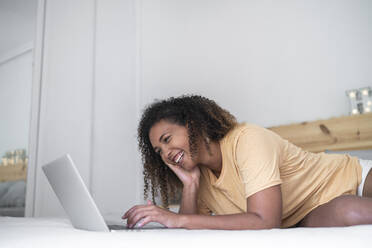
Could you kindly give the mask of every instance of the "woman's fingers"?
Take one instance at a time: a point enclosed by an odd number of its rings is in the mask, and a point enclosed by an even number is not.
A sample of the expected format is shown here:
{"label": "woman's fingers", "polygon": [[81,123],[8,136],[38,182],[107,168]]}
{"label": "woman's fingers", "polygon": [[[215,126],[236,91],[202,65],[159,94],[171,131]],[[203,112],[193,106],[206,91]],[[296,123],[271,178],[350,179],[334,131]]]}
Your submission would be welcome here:
{"label": "woman's fingers", "polygon": [[177,174],[176,171],[180,170],[180,167],[176,165],[174,165],[170,163],[165,163],[171,170]]}
{"label": "woman's fingers", "polygon": [[139,228],[145,225],[150,222],[157,222],[167,227],[176,227],[179,220],[178,215],[167,210],[165,210],[155,205],[153,205],[151,201],[148,201],[148,205],[137,206],[133,208],[125,215],[127,219],[127,226],[132,229],[137,223]]}
{"label": "woman's fingers", "polygon": [[185,186],[192,184],[196,182],[199,182],[200,178],[200,170],[198,166],[196,166],[191,170],[189,171],[179,166],[174,166],[173,164],[173,167],[170,167],[180,180],[183,184]]}
{"label": "woman's fingers", "polygon": [[152,216],[148,216],[142,219],[141,220],[138,226],[139,227],[141,227],[153,221],[151,217]]}
{"label": "woman's fingers", "polygon": [[127,226],[130,228],[134,227],[137,223],[138,222],[140,221],[139,226],[140,227],[148,223],[148,222],[145,223],[145,222],[146,221],[141,219],[148,218],[145,220],[148,221],[155,220],[155,216],[158,216],[159,211],[161,211],[161,209],[151,203],[151,205],[144,206],[140,208],[134,209],[136,210],[132,212],[128,215]]}
{"label": "woman's fingers", "polygon": [[[129,215],[134,211],[139,208],[144,206],[153,205],[153,204],[149,199],[147,202],[147,205],[137,205],[129,209],[122,217],[122,219],[124,219],[128,218]],[[151,204],[148,203],[150,202]]]}
{"label": "woman's fingers", "polygon": [[128,218],[128,215],[135,210],[138,206],[139,205],[137,205],[133,207],[126,212],[122,217],[122,219],[124,219]]}
{"label": "woman's fingers", "polygon": [[167,163],[166,164],[177,176],[183,183],[188,180],[189,174],[190,173],[186,171],[186,170],[179,166]]}
{"label": "woman's fingers", "polygon": [[122,217],[124,218],[128,218],[132,216],[137,212],[143,210],[145,210],[153,208],[155,205],[151,204],[153,205],[138,205],[134,207],[127,211],[127,213]]}
{"label": "woman's fingers", "polygon": [[[127,226],[130,228],[134,227],[140,220],[146,217],[151,216],[152,210],[146,209],[144,209],[135,213],[128,219]],[[144,225],[143,221],[141,221],[138,226],[142,226]]]}

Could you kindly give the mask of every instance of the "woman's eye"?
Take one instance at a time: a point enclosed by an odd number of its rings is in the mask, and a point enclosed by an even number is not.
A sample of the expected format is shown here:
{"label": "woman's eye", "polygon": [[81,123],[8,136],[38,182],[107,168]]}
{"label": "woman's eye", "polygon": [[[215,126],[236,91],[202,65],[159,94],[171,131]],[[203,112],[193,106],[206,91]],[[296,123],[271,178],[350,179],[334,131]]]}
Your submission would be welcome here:
{"label": "woman's eye", "polygon": [[164,142],[167,143],[170,141],[170,136],[169,136],[165,138],[164,137]]}

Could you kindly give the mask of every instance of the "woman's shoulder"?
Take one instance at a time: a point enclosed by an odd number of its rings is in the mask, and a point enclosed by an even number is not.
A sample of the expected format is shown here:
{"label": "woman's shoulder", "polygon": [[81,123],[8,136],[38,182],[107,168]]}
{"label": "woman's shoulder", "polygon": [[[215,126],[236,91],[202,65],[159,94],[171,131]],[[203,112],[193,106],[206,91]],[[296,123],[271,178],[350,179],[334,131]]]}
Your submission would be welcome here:
{"label": "woman's shoulder", "polygon": [[277,140],[277,135],[270,130],[255,124],[245,123],[239,123],[228,133],[226,135],[221,142],[221,145],[226,146],[231,146],[235,147],[239,143],[243,142],[244,143],[250,143],[254,144],[258,142],[258,141],[273,140],[273,139]]}
{"label": "woman's shoulder", "polygon": [[245,123],[240,123],[235,126],[231,131],[226,134],[225,138],[228,139],[235,139],[235,138],[245,134],[256,134],[262,132],[264,132],[266,129],[258,125],[254,124],[247,123],[243,122]]}

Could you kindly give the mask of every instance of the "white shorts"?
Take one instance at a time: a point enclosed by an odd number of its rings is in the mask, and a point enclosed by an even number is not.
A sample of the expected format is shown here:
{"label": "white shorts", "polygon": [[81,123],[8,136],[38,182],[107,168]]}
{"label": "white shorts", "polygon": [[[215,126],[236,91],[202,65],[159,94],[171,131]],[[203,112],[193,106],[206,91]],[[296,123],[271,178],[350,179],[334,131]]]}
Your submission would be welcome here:
{"label": "white shorts", "polygon": [[363,188],[365,181],[367,175],[369,171],[372,167],[372,160],[365,160],[359,159],[359,162],[362,168],[362,180],[359,186],[358,185],[357,194],[358,196],[362,196]]}

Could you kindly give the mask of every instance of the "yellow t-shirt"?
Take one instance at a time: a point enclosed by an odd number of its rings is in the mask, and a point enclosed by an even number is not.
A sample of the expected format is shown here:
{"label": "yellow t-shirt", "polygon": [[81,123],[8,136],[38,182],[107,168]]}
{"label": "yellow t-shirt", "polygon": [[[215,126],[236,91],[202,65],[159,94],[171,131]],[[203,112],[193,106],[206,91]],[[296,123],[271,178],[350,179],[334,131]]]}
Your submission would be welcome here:
{"label": "yellow t-shirt", "polygon": [[222,169],[218,179],[209,168],[201,167],[201,175],[198,196],[198,209],[201,214],[214,214],[218,215],[240,213],[246,212],[246,198],[262,190],[275,185],[281,185],[282,199],[282,227],[290,227],[297,223],[316,207],[325,203],[340,195],[347,194],[355,195],[357,188],[361,181],[361,167],[357,158],[348,155],[317,153],[307,152],[285,140],[270,130],[249,124],[241,124],[228,133],[220,142],[222,157]]}

